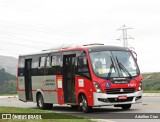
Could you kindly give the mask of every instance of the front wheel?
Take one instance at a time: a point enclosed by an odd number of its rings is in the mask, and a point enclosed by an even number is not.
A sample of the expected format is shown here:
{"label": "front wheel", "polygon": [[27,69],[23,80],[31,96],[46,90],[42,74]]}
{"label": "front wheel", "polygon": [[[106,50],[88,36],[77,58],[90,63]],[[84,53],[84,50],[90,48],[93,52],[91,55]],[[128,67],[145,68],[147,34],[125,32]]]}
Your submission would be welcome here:
{"label": "front wheel", "polygon": [[131,104],[125,104],[121,106],[123,108],[121,109],[127,110],[131,108]]}
{"label": "front wheel", "polygon": [[86,113],[87,113],[91,112],[92,108],[91,106],[88,106],[88,102],[86,96],[84,94],[80,96],[79,99],[79,106],[82,111]]}

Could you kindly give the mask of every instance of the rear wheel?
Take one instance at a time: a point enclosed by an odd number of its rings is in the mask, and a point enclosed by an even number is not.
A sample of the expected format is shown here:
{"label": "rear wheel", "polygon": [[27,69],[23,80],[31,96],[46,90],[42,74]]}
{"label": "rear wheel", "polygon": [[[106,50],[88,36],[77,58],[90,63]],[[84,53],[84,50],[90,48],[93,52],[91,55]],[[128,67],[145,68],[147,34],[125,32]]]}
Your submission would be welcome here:
{"label": "rear wheel", "polygon": [[83,93],[81,96],[80,94],[79,101],[79,106],[82,111],[86,113],[91,112],[92,108],[91,106],[88,106],[88,102],[86,97]]}
{"label": "rear wheel", "polygon": [[121,106],[123,108],[121,109],[127,110],[131,108],[131,104],[125,104]]}
{"label": "rear wheel", "polygon": [[37,98],[37,107],[44,110],[45,109],[52,109],[53,105],[53,104],[48,103],[44,103],[44,100],[42,95],[40,93]]}

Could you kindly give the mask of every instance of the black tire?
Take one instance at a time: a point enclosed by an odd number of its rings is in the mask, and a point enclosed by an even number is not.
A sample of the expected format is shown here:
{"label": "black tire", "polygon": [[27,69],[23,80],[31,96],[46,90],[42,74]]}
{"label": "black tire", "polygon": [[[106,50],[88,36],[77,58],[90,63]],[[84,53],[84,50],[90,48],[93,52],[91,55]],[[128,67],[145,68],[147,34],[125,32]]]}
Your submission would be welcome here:
{"label": "black tire", "polygon": [[125,104],[121,106],[123,108],[121,109],[127,110],[131,108],[131,104]]}
{"label": "black tire", "polygon": [[88,113],[91,112],[92,108],[91,106],[88,106],[88,102],[86,96],[83,94],[79,96],[79,107],[84,113]]}
{"label": "black tire", "polygon": [[52,109],[53,105],[53,104],[48,103],[44,103],[44,100],[42,95],[40,93],[37,98],[37,107],[43,110],[48,109]]}

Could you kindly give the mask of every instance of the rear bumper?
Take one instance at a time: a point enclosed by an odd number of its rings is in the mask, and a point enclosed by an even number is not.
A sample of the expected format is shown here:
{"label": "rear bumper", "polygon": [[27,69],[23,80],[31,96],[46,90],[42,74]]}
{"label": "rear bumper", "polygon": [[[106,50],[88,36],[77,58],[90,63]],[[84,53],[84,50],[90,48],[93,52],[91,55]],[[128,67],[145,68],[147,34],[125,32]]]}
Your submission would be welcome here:
{"label": "rear bumper", "polygon": [[[113,94],[99,93],[95,92],[93,93],[94,99],[94,106],[106,106],[115,105],[124,104],[128,104],[141,103],[142,101],[142,91],[137,91],[137,92],[126,94]],[[118,96],[127,96],[127,99],[125,100],[120,100],[119,101]]]}

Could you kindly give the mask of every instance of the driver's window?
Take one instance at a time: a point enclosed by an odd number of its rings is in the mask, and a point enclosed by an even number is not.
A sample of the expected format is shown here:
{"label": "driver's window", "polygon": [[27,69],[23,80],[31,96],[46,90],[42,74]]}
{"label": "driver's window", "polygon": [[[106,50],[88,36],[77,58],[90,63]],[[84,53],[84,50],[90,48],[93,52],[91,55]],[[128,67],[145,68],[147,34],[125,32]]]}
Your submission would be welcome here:
{"label": "driver's window", "polygon": [[86,53],[83,53],[82,55],[78,57],[77,66],[78,66],[77,69],[77,73],[80,75],[84,76],[88,78],[90,78],[90,74],[88,65],[88,61],[86,55]]}

